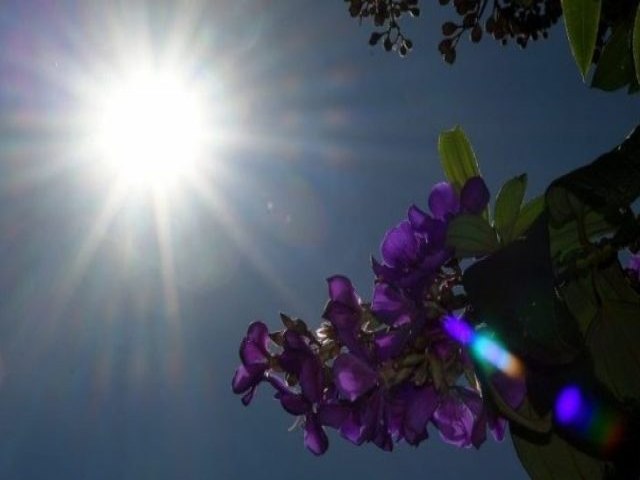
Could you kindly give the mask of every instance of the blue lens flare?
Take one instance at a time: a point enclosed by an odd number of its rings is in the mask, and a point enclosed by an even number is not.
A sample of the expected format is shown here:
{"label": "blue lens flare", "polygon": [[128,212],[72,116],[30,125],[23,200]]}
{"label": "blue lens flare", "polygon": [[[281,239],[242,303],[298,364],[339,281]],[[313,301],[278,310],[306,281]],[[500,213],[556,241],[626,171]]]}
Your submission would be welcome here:
{"label": "blue lens flare", "polygon": [[566,425],[574,425],[584,420],[586,415],[587,405],[579,388],[574,385],[570,385],[562,389],[556,399],[555,406],[555,410],[556,420],[560,423]]}
{"label": "blue lens flare", "polygon": [[519,360],[495,340],[484,334],[476,332],[471,325],[461,318],[449,314],[443,321],[443,325],[446,332],[453,338],[462,344],[468,346],[471,352],[474,357],[499,369],[510,376],[522,376],[522,366]]}
{"label": "blue lens flare", "polygon": [[451,315],[446,317],[445,318],[443,324],[444,328],[448,334],[456,340],[464,345],[468,345],[473,339],[475,335],[474,329],[466,322],[462,319]]}

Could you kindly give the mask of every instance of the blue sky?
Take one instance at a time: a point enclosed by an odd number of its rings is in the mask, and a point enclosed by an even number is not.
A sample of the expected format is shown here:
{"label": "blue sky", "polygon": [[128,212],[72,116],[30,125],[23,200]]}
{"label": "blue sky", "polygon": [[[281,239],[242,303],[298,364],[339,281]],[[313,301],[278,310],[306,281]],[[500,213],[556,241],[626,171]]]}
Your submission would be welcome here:
{"label": "blue sky", "polygon": [[[417,450],[403,445],[390,455],[370,446],[356,448],[332,434],[328,454],[316,459],[303,448],[301,431],[287,432],[291,419],[264,390],[248,409],[230,392],[230,380],[238,361],[237,348],[249,322],[260,318],[275,328],[281,310],[316,324],[327,297],[325,278],[337,272],[348,275],[365,298],[373,286],[368,257],[377,253],[383,233],[402,218],[411,202],[425,206],[431,184],[443,179],[436,150],[437,133],[460,123],[470,136],[489,187],[494,194],[504,180],[528,171],[530,196],[539,193],[553,179],[618,144],[638,121],[638,100],[623,93],[607,94],[583,86],[560,25],[551,31],[550,40],[531,45],[524,51],[486,39],[479,45],[462,43],[455,66],[444,65],[436,50],[441,22],[452,17],[449,9],[425,3],[421,19],[406,21],[416,49],[406,60],[367,45],[370,28],[349,18],[345,3],[304,0],[222,0],[206,2],[108,2],[5,1],[0,9],[0,386],[0,479],[81,479],[328,478],[525,478],[508,439],[499,444],[489,440],[479,451],[459,450],[441,442],[436,431]],[[208,108],[221,113],[215,128],[231,133],[235,140],[215,155],[201,180],[211,195],[185,188],[170,205],[173,292],[178,300],[178,311],[168,308],[162,248],[158,246],[155,213],[145,198],[131,197],[96,231],[110,187],[93,158],[81,149],[80,89],[98,66],[135,48],[141,37],[161,56],[178,43],[190,71],[208,90]],[[85,248],[95,231],[100,240]]]}

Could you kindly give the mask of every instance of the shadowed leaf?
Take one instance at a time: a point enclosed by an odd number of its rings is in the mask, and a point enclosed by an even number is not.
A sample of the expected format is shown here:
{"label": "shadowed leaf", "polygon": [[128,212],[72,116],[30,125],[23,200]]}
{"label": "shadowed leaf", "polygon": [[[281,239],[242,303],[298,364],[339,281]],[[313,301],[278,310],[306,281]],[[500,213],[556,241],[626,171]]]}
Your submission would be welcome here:
{"label": "shadowed leaf", "polygon": [[518,217],[525,192],[527,183],[527,175],[523,174],[508,181],[504,184],[497,195],[494,212],[494,217],[495,227],[500,238],[501,243],[504,245],[508,244],[513,238],[513,231]]}

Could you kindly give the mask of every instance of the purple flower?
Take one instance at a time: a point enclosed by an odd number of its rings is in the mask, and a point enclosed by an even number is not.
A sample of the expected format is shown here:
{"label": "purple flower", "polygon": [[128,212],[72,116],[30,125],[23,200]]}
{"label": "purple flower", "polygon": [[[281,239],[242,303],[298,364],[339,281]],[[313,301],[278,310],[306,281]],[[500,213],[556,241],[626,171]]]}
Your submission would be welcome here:
{"label": "purple flower", "polygon": [[374,339],[375,353],[375,357],[377,361],[382,362],[398,357],[402,352],[407,343],[411,337],[411,331],[407,325],[401,328],[388,331],[383,331],[377,332]]}
{"label": "purple flower", "polygon": [[442,182],[435,185],[430,194],[428,201],[429,208],[434,218],[446,222],[459,213],[479,214],[484,210],[488,203],[490,196],[489,190],[481,176],[475,176],[468,179],[463,186],[459,196],[454,187],[449,182]]}
{"label": "purple flower", "polygon": [[445,246],[447,222],[443,220],[435,218],[424,212],[416,205],[412,205],[408,211],[407,216],[412,227],[415,231],[426,235],[428,242],[427,247],[428,251],[433,252],[440,250]]}
{"label": "purple flower", "polygon": [[404,221],[388,231],[383,239],[381,247],[381,251],[384,262],[390,267],[400,269],[408,269],[419,264],[423,257],[425,252],[426,244],[425,238],[416,234],[408,221]]}
{"label": "purple flower", "polygon": [[460,206],[460,200],[454,186],[447,182],[440,182],[433,187],[429,196],[428,201],[429,209],[435,218],[441,220],[446,220],[452,215],[458,213]]}
{"label": "purple flower", "polygon": [[353,355],[346,353],[337,357],[333,364],[333,376],[335,384],[339,392],[347,399],[352,402],[356,400],[377,385],[377,374],[366,362]]}
{"label": "purple flower", "polygon": [[[269,376],[269,381],[276,389],[275,397],[279,400],[283,408],[292,415],[304,417],[303,435],[305,447],[316,455],[321,455],[327,451],[329,442],[317,412],[321,406],[316,405],[314,401],[307,396],[304,389],[299,393],[295,392],[283,382],[280,378],[273,376]],[[314,390],[321,390],[322,386],[320,382]],[[313,377],[317,380],[321,381],[321,379]]]}
{"label": "purple flower", "polygon": [[385,283],[380,283],[375,286],[371,306],[371,311],[384,322],[390,326],[398,327],[410,323],[415,314],[415,307],[412,301],[406,298],[401,290]]}
{"label": "purple flower", "polygon": [[461,447],[467,447],[474,445],[477,449],[486,437],[486,418],[483,407],[482,399],[476,391],[465,387],[451,387],[447,393],[441,396],[439,404],[433,415],[433,421],[440,433],[441,437],[445,442]]}
{"label": "purple flower", "polygon": [[362,308],[360,304],[360,300],[350,280],[346,276],[336,275],[327,279],[330,299],[325,308],[322,317],[326,319],[331,323],[335,330],[339,341],[353,353],[364,358],[368,358],[368,353],[365,347],[359,341],[359,335],[362,313]]}
{"label": "purple flower", "polygon": [[322,364],[316,354],[311,349],[303,336],[291,330],[287,330],[284,334],[284,338],[283,351],[278,358],[278,362],[284,371],[295,376],[298,380],[302,392],[305,398],[312,403],[320,401],[323,387],[322,383]]}
{"label": "purple flower", "polygon": [[480,214],[487,206],[490,196],[489,191],[483,179],[478,175],[467,180],[461,191],[461,197],[460,201],[463,212],[474,214]]}
{"label": "purple flower", "polygon": [[388,424],[390,432],[395,440],[405,439],[411,445],[416,446],[423,441],[428,438],[427,425],[431,419],[439,403],[439,395],[432,385],[416,386],[405,382],[395,393],[388,408]]}
{"label": "purple flower", "polygon": [[632,255],[629,260],[628,266],[627,268],[636,279],[640,279],[640,253],[638,254]]}
{"label": "purple flower", "polygon": [[372,262],[373,270],[379,280],[406,289],[419,291],[422,286],[431,282],[436,272],[448,258],[448,254],[443,251],[430,249],[425,235],[416,231],[409,221],[403,221],[386,233],[381,246],[381,251],[384,263],[380,263],[374,258]]}
{"label": "purple flower", "polygon": [[244,405],[248,405],[251,401],[258,385],[264,378],[268,366],[270,355],[268,351],[268,343],[269,341],[268,330],[265,324],[261,322],[254,322],[248,326],[247,334],[242,341],[240,347],[240,356],[242,363],[237,369],[232,380],[232,389],[235,394],[243,394],[242,401]]}

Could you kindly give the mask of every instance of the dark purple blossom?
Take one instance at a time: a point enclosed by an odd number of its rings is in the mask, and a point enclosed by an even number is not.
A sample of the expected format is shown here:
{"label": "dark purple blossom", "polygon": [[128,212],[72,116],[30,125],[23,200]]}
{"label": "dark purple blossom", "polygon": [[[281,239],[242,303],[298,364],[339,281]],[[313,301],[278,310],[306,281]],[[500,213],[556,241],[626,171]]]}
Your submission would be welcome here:
{"label": "dark purple blossom", "polygon": [[329,301],[326,306],[322,316],[330,322],[336,331],[338,340],[354,353],[364,356],[368,355],[358,340],[362,314],[363,312],[360,301],[350,280],[346,276],[336,275],[327,279],[329,290]]}
{"label": "dark purple blossom", "polygon": [[395,227],[391,229],[386,233],[381,246],[382,257],[386,265],[392,268],[403,269],[409,269],[420,264],[425,252],[426,244],[426,240],[423,236],[416,234],[408,221],[403,221]]}
{"label": "dark purple blossom", "polygon": [[445,262],[449,256],[446,252],[439,250],[434,251],[429,248],[427,236],[415,230],[409,221],[403,221],[395,227],[389,230],[384,237],[381,247],[382,258],[384,263],[380,263],[376,259],[372,259],[374,272],[380,281],[395,285],[404,288],[415,290],[431,282],[436,272]]}
{"label": "dark purple blossom", "polygon": [[264,375],[268,367],[270,355],[268,351],[269,333],[265,324],[261,322],[254,322],[248,326],[247,334],[240,344],[240,356],[242,363],[237,369],[232,380],[232,389],[235,394],[243,394],[242,400],[243,404],[248,405],[251,401],[258,385],[264,378]]}
{"label": "dark purple blossom", "polygon": [[489,191],[483,179],[478,175],[467,180],[461,191],[461,198],[460,200],[462,211],[466,213],[475,214],[480,214],[487,206],[490,196]]}
{"label": "dark purple blossom", "polygon": [[636,280],[640,280],[640,254],[635,254],[630,257],[628,265],[628,269],[635,278]]}
{"label": "dark purple blossom", "polygon": [[380,283],[375,286],[371,305],[371,309],[374,314],[384,322],[390,326],[397,327],[409,324],[416,315],[416,308],[413,302],[404,295],[403,291],[395,287],[385,283]]}
{"label": "dark purple blossom", "polygon": [[439,431],[442,438],[445,442],[461,447],[468,447],[472,445],[479,447],[486,437],[486,418],[483,414],[483,408],[482,399],[476,391],[466,387],[451,387],[445,395],[441,396],[439,404],[433,415],[433,421]]}
{"label": "dark purple blossom", "polygon": [[[317,413],[320,399],[314,400],[307,396],[304,389],[299,392],[295,392],[280,379],[274,376],[270,376],[269,380],[276,390],[275,398],[279,399],[283,408],[290,414],[304,418],[303,429],[304,446],[316,455],[321,455],[327,450],[329,442],[321,421]],[[307,381],[317,381],[320,383],[312,390],[317,391],[322,389],[321,378],[313,376]]]}
{"label": "dark purple blossom", "polygon": [[375,371],[364,361],[353,355],[344,353],[337,357],[333,364],[333,374],[334,380],[339,392],[347,399],[352,402],[356,400],[377,385],[377,376]]}
{"label": "dark purple blossom", "polygon": [[[310,331],[304,322],[283,316],[284,330],[271,333],[261,321],[251,324],[240,346],[241,364],[234,375],[232,387],[246,405],[250,402],[258,385],[263,382],[275,389],[275,397],[286,412],[297,417],[303,429],[304,446],[318,456],[328,449],[327,427],[339,431],[342,437],[355,444],[371,443],[388,452],[398,441],[417,446],[428,438],[427,425],[433,423],[445,441],[461,447],[479,446],[485,441],[488,428],[498,440],[504,437],[507,422],[485,404],[476,382],[461,384],[462,372],[474,376],[469,352],[476,337],[474,329],[452,313],[461,307],[449,307],[454,287],[460,284],[460,269],[446,243],[447,224],[459,214],[480,214],[487,206],[489,193],[482,179],[474,176],[459,191],[446,181],[435,185],[428,198],[429,214],[414,205],[408,211],[407,218],[386,233],[381,244],[382,262],[372,259],[376,279],[371,304],[362,303],[350,280],[341,274],[327,278],[329,299],[322,316],[326,321],[317,332]],[[508,405],[517,408],[524,397],[524,381],[496,370],[489,373],[489,380]]]}
{"label": "dark purple blossom", "polygon": [[447,220],[449,217],[458,213],[460,206],[460,200],[454,186],[447,182],[440,182],[433,187],[429,196],[428,201],[429,208],[432,214],[436,219],[443,220]]}
{"label": "dark purple blossom", "polygon": [[431,419],[439,403],[439,395],[432,385],[415,386],[409,383],[405,383],[397,389],[389,404],[388,413],[388,424],[390,433],[396,441],[403,439],[411,445],[416,446],[428,438],[427,425]]}

